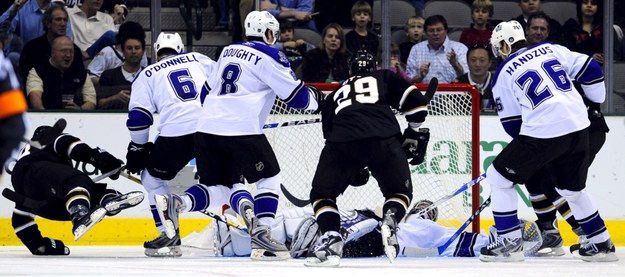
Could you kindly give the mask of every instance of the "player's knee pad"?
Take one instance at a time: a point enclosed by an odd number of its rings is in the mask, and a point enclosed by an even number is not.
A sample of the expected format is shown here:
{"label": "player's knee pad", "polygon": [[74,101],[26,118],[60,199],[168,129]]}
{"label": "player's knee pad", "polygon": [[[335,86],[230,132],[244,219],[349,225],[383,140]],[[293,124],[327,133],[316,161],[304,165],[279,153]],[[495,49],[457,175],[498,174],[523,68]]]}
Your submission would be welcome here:
{"label": "player's knee pad", "polygon": [[259,194],[269,192],[278,195],[279,193],[279,189],[281,182],[281,176],[278,174],[268,178],[263,178],[256,182],[257,194]]}
{"label": "player's knee pad", "polygon": [[147,192],[151,194],[153,193],[156,194],[168,194],[169,192],[168,182],[160,178],[154,176],[149,172],[145,169],[142,173],[141,178],[142,183]]}
{"label": "player's knee pad", "polygon": [[582,193],[582,191],[573,191],[564,189],[560,189],[556,188],[556,191],[569,202],[574,202],[579,198]]}
{"label": "player's knee pad", "polygon": [[505,189],[512,188],[514,184],[513,182],[509,180],[498,172],[496,168],[492,165],[488,167],[486,174],[486,181],[491,184],[491,186],[497,187],[498,188]]}

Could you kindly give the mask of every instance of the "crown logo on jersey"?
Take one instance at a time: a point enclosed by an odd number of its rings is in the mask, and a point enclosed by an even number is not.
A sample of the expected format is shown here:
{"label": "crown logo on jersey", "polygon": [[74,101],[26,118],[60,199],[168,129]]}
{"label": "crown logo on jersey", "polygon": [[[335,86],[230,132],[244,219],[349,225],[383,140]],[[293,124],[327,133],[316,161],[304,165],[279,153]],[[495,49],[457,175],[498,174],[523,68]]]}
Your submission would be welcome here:
{"label": "crown logo on jersey", "polygon": [[264,163],[262,162],[258,162],[257,164],[256,162],[255,168],[256,166],[256,170],[260,172],[260,171],[264,170]]}

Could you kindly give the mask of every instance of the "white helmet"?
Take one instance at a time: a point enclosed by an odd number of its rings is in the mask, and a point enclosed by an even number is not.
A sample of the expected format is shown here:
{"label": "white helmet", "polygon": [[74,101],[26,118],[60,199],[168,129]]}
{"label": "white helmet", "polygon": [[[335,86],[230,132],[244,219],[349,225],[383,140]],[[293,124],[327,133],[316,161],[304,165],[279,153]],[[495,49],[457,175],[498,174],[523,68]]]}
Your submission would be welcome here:
{"label": "white helmet", "polygon": [[161,32],[158,37],[154,45],[154,50],[156,55],[158,56],[158,52],[162,49],[168,48],[180,53],[184,51],[184,45],[180,36],[178,33],[169,33]]}
{"label": "white helmet", "polygon": [[[273,15],[267,11],[251,11],[247,16],[245,20],[245,35],[248,37],[262,37],[265,42],[270,45],[275,43],[278,37],[279,33],[279,24]],[[273,35],[273,39],[269,42],[266,33],[267,29],[271,31]]]}
{"label": "white helmet", "polygon": [[494,56],[498,58],[500,54],[507,56],[511,54],[510,52],[506,53],[501,52],[501,43],[502,41],[507,44],[510,49],[513,44],[519,41],[525,40],[525,36],[523,28],[519,22],[515,20],[504,22],[499,23],[494,29],[491,36],[490,41],[491,46]]}

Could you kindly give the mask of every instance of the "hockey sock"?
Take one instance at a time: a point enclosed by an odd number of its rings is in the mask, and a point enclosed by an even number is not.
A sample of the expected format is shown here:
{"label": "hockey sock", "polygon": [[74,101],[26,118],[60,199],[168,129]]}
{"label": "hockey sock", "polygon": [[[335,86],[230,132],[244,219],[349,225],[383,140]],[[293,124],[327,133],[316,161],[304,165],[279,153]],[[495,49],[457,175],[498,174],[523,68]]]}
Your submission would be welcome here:
{"label": "hockey sock", "polygon": [[245,201],[249,201],[250,203],[254,203],[254,200],[250,192],[245,189],[242,185],[240,187],[235,184],[233,187],[229,202],[231,207],[236,213],[240,214],[244,211],[239,211],[241,203]]}
{"label": "hockey sock", "polygon": [[68,212],[70,211],[70,207],[78,205],[86,206],[87,210],[90,206],[90,195],[88,190],[82,187],[75,187],[68,192],[65,197],[65,205]]}
{"label": "hockey sock", "polygon": [[[552,224],[556,219],[556,210],[551,200],[547,199],[547,197],[543,194],[530,194],[531,203],[535,213],[537,217],[537,222],[541,222]],[[538,224],[542,231],[543,230],[541,226],[547,226],[545,225]]]}
{"label": "hockey sock", "polygon": [[[569,205],[565,198],[560,195],[556,190],[555,186],[548,186],[544,185],[546,186],[542,186],[542,189],[546,198],[550,200],[553,204],[559,214],[565,219],[572,229],[576,229],[579,225],[575,218],[574,218]],[[553,219],[555,220],[555,215]]]}
{"label": "hockey sock", "polygon": [[491,206],[495,222],[495,226],[500,236],[512,238],[521,237],[521,234],[517,212],[518,198],[517,193],[513,187],[505,188],[499,187],[492,185],[491,198],[492,199]]}
{"label": "hockey sock", "polygon": [[589,194],[584,190],[578,192],[566,190],[557,190],[561,195],[565,197],[568,202],[572,212],[589,240],[594,243],[597,243],[605,241],[610,238],[606,226]]}
{"label": "hockey sock", "polygon": [[328,231],[340,231],[340,215],[335,201],[328,199],[320,199],[313,202],[313,209],[319,228],[320,233],[322,234]]}
{"label": "hockey sock", "polygon": [[400,222],[404,217],[406,215],[407,207],[410,202],[410,197],[404,194],[394,194],[387,198],[383,206],[383,215],[390,209],[395,209],[395,216],[396,222]]}
{"label": "hockey sock", "polygon": [[201,211],[207,209],[209,206],[210,200],[209,195],[209,189],[205,185],[199,184],[195,184],[186,190],[184,195],[181,197],[189,211]]}
{"label": "hockey sock", "polygon": [[159,233],[161,233],[165,231],[165,227],[163,226],[159,216],[158,213],[158,211],[155,205],[150,205],[150,209],[152,214],[153,220],[154,218],[155,225]]}

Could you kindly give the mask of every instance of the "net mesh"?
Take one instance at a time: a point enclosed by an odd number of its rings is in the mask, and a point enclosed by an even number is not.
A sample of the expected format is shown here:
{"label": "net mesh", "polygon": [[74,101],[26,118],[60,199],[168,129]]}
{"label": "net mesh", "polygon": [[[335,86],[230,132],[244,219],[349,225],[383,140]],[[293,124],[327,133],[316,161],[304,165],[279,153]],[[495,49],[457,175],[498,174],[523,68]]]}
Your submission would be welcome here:
{"label": "net mesh", "polygon": [[[455,191],[463,184],[472,180],[472,162],[474,151],[472,147],[472,94],[467,91],[437,91],[429,106],[429,114],[421,128],[429,128],[431,136],[426,156],[426,162],[418,166],[411,166],[413,189],[413,204],[424,198],[435,201]],[[265,133],[271,144],[280,163],[282,180],[288,191],[299,199],[308,199],[318,159],[324,144],[321,123],[308,123],[320,116],[306,111],[301,111],[290,108],[278,99],[267,122],[270,128],[265,129]],[[370,178],[366,185],[359,187],[350,187],[337,200],[340,209],[356,209],[361,208],[378,209],[382,206],[384,199],[374,178]],[[449,226],[458,226],[470,216],[472,209],[471,194],[468,190],[461,196],[457,196],[439,206],[439,223]],[[295,206],[281,195],[279,210]],[[403,115],[397,115],[402,131],[408,126]]]}

